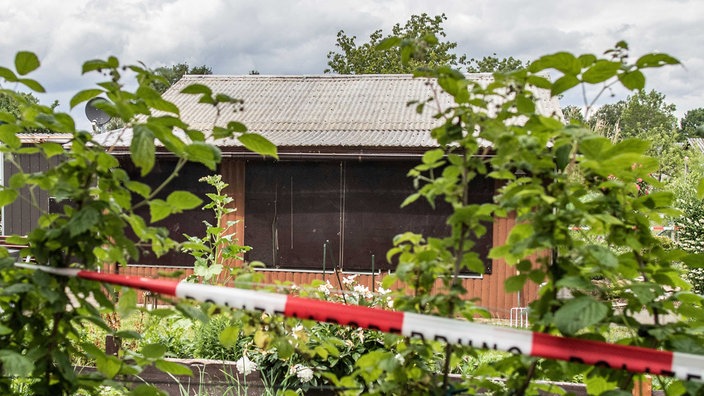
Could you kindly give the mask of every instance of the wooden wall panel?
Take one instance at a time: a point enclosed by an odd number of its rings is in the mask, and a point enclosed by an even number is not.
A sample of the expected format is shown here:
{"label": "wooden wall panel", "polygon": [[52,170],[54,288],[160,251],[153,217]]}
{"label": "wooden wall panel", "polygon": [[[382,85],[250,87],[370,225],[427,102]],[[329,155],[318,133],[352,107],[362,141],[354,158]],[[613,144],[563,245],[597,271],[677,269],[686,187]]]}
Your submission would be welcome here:
{"label": "wooden wall panel", "polygon": [[[242,245],[246,245],[245,236],[245,224],[244,220],[245,212],[245,195],[244,191],[245,185],[245,160],[225,158],[220,165],[222,180],[229,184],[223,192],[234,199],[228,206],[236,210],[221,219],[221,226],[225,227],[225,224],[229,221],[234,221],[238,223],[234,226],[236,242]],[[223,264],[230,267],[242,265],[242,262],[238,260],[229,260]]]}

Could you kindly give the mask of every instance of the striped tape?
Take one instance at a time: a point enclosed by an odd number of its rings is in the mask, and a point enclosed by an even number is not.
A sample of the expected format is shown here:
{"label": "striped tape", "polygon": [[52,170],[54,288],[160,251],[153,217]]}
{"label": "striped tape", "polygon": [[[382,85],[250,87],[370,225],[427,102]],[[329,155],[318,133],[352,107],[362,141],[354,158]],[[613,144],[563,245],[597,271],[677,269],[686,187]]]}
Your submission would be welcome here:
{"label": "striped tape", "polygon": [[632,372],[671,376],[686,380],[702,381],[704,374],[704,355],[698,355],[607,343],[596,341],[561,337],[511,328],[500,327],[454,319],[367,307],[346,305],[338,303],[265,292],[141,277],[120,275],[73,269],[58,269],[23,263],[15,263],[19,267],[41,270],[59,275],[70,276],[147,290],[166,295],[216,304],[236,309],[253,310],[293,317],[369,329],[478,348],[505,351],[529,356],[567,361],[624,370]]}

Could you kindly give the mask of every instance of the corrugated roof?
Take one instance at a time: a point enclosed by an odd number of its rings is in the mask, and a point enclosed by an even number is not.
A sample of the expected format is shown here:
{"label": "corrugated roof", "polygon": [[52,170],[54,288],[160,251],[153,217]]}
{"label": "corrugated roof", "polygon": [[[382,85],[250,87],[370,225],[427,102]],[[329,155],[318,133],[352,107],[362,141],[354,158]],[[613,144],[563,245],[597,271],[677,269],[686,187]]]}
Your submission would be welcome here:
{"label": "corrugated roof", "polygon": [[[224,125],[233,120],[244,123],[249,131],[261,134],[280,147],[306,146],[311,147],[378,147],[414,148],[433,147],[438,144],[430,138],[429,131],[440,123],[433,116],[439,107],[445,108],[452,104],[452,98],[447,94],[434,95],[435,84],[421,78],[414,78],[410,75],[342,75],[274,76],[251,75],[241,76],[186,76],[174,84],[163,96],[178,106],[183,120],[193,128],[207,132],[212,130],[213,124]],[[191,84],[203,84],[216,93],[222,93],[245,101],[242,108],[225,105],[219,116],[212,105],[198,103],[199,95],[181,94],[182,89]],[[539,92],[538,111],[544,114],[560,114],[559,103],[545,92]],[[426,99],[435,95],[437,100],[420,114],[416,112],[415,106],[407,106],[409,101]],[[492,80],[491,74],[470,74],[467,78],[487,84]],[[218,142],[219,146],[241,146],[235,138]],[[129,141],[132,131],[123,131],[122,142]]]}
{"label": "corrugated roof", "polygon": [[694,147],[699,150],[699,151],[704,153],[704,138],[689,138],[687,139],[689,146]]}

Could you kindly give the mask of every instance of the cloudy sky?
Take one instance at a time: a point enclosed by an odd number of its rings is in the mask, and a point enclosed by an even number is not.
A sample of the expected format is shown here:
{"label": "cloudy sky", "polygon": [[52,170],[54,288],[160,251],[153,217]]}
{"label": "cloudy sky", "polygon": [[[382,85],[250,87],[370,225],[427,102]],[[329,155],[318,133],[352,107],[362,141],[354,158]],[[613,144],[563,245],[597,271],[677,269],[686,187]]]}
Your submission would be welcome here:
{"label": "cloudy sky", "polygon": [[[254,69],[263,74],[321,74],[327,65],[326,54],[334,48],[336,34],[340,29],[364,42],[376,28],[388,33],[395,23],[404,23],[412,14],[448,15],[444,25],[448,40],[458,42],[457,52],[479,57],[493,54],[529,60],[540,55],[565,50],[575,53],[601,53],[620,40],[628,41],[634,58],[646,52],[666,52],[682,61],[683,65],[649,72],[647,86],[665,94],[668,102],[676,104],[679,118],[688,110],[704,106],[704,1],[698,0],[434,0],[367,0],[345,1],[315,0],[61,0],[6,1],[0,14],[0,64],[11,66],[15,51],[26,50],[37,52],[43,66],[34,76],[49,90],[40,100],[49,103],[57,98],[65,112],[72,93],[91,86],[91,80],[79,74],[84,60],[116,55],[125,63],[143,62],[152,68],[181,62],[212,67],[215,74],[245,74]],[[563,99],[563,104],[579,104],[577,94]],[[616,91],[609,101],[624,99],[628,94]],[[84,117],[81,108],[71,112],[79,122]]]}

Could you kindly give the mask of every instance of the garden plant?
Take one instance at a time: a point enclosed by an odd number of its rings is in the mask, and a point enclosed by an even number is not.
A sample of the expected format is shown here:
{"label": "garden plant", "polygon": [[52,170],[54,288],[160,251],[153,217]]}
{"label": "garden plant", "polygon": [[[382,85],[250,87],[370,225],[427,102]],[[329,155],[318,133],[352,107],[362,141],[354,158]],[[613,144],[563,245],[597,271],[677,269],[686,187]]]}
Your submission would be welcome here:
{"label": "garden plant", "polygon": [[[444,239],[406,233],[397,236],[387,258],[398,262],[397,270],[382,283],[386,290],[398,280],[403,286],[384,295],[368,295],[351,283],[354,298],[343,298],[344,303],[386,304],[387,308],[468,320],[487,315],[480,302],[467,300],[459,276],[463,269],[481,273],[484,265],[473,249],[475,239],[487,232],[484,224],[496,218],[514,216],[517,222],[505,244],[493,247],[491,257],[515,266],[517,274],[506,281],[506,292],[518,291],[528,282],[541,284],[539,298],[529,305],[532,331],[602,341],[618,327],[616,343],[702,354],[703,301],[683,275],[681,262],[693,267],[704,266],[702,255],[663,245],[649,227],[679,213],[673,209],[674,196],[658,180],[658,159],[647,156],[648,142],[632,138],[618,143],[592,133],[586,125],[576,122],[565,124],[559,114],[541,115],[535,110],[534,91],[542,88],[555,96],[590,84],[598,87],[596,98],[617,84],[629,90],[644,90],[646,69],[680,63],[670,55],[653,53],[631,60],[626,43],[621,42],[603,55],[559,53],[542,56],[520,70],[495,74],[494,82],[482,86],[449,67],[417,70],[416,76],[427,80],[434,93],[413,103],[418,109],[433,108],[439,123],[431,132],[439,147],[426,152],[420,164],[410,172],[419,190],[404,202],[446,200],[454,209],[448,220],[452,233]],[[177,190],[164,200],[154,198],[158,189],[130,179],[107,147],[102,147],[67,114],[26,100],[19,90],[43,91],[41,84],[27,76],[40,66],[36,54],[19,52],[12,68],[0,67],[4,93],[19,102],[20,114],[0,113],[0,147],[6,161],[20,165],[15,156],[32,152],[63,159],[59,165],[40,173],[18,172],[0,191],[0,206],[21,199],[33,200],[38,188],[66,201],[61,213],[45,213],[31,234],[9,240],[29,247],[21,255],[32,257],[39,265],[96,269],[106,263],[125,264],[138,255],[137,246],[149,246],[157,255],[183,247],[152,223],[173,214],[203,205],[192,193]],[[623,370],[507,354],[483,360],[481,350],[346,328],[235,310],[232,321],[218,331],[218,341],[226,348],[237,348],[239,357],[285,367],[273,381],[290,382],[290,389],[303,388],[305,383],[328,384],[343,394],[492,394],[537,395],[540,389],[560,394],[558,387],[535,380],[583,379],[590,394],[629,395],[635,375]],[[5,250],[0,265],[0,393],[9,394],[30,390],[34,394],[73,394],[80,390],[95,394],[108,387],[123,390],[120,375],[136,375],[148,364],[177,376],[190,370],[165,358],[168,350],[159,340],[113,357],[81,337],[81,329],[91,324],[126,340],[142,338],[136,331],[111,328],[104,319],[108,313],[128,314],[136,309],[135,291],[120,290],[122,296],[115,304],[99,283],[16,268]],[[122,65],[113,58],[84,62],[83,72],[105,76],[94,88],[78,92],[70,102],[72,107],[100,95],[110,100],[100,108],[132,129],[131,158],[145,176],[154,167],[157,142],[180,159],[176,171],[188,161],[197,161],[214,170],[221,157],[215,140],[236,135],[249,150],[276,157],[275,147],[240,123],[218,124],[208,134],[191,128],[179,118],[179,109],[151,87],[157,77],[142,65]],[[419,57],[437,38],[428,35],[421,40],[390,38],[380,43],[379,50],[397,47],[403,63]],[[476,177],[491,177],[502,184],[491,204],[468,204],[468,184]],[[200,84],[183,90],[222,111],[239,111],[243,100],[214,93]],[[46,142],[23,147],[17,134],[36,131],[57,132],[72,135],[68,145]],[[221,307],[174,301],[175,310],[203,322],[223,312]],[[671,395],[700,393],[702,382],[655,379]],[[314,285],[314,289],[293,290],[297,294],[330,298],[326,282]],[[96,363],[97,373],[76,374],[72,364],[79,359]],[[143,384],[129,391],[137,395],[160,394],[155,384]],[[133,210],[148,204],[151,218],[139,218]],[[450,94],[455,104],[442,108],[437,96]],[[647,195],[639,192],[638,181],[653,187]],[[135,90],[126,89],[124,75],[134,79]],[[191,239],[186,247],[192,249],[203,240]],[[585,98],[587,112],[595,103]],[[138,240],[126,237],[129,228]],[[207,281],[217,278],[206,270]],[[644,311],[651,321],[639,320]]]}

